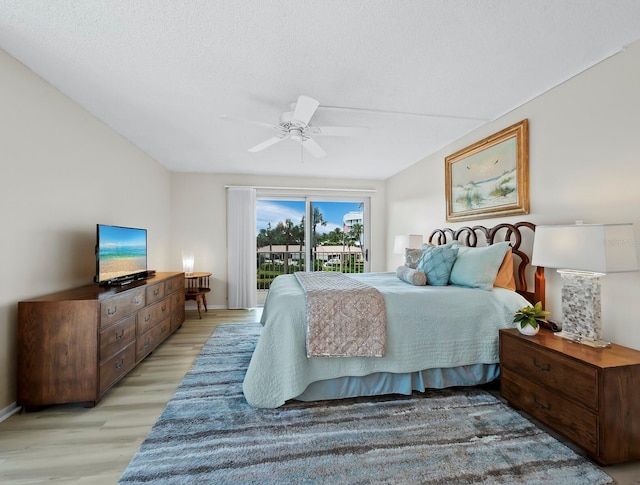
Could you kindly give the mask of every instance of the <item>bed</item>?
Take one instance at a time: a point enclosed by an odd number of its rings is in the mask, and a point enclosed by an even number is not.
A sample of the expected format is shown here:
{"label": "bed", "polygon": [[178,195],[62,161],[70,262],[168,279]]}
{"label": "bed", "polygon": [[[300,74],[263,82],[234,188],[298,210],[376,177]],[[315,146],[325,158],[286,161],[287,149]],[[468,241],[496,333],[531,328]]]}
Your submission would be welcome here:
{"label": "bed", "polygon": [[[456,284],[414,285],[399,277],[406,270],[415,275],[425,268],[424,257],[412,260],[408,249],[404,267],[394,272],[347,275],[361,284],[377,289],[383,297],[386,320],[386,348],[382,357],[355,356],[351,357],[308,357],[307,296],[296,275],[280,275],[274,281],[266,298],[261,321],[263,328],[250,362],[243,384],[243,392],[248,403],[255,408],[277,408],[292,399],[310,401],[390,394],[409,394],[427,389],[486,384],[499,376],[498,329],[513,327],[513,315],[516,310],[531,303],[544,300],[544,273],[542,268],[532,269],[524,247],[531,247],[535,226],[527,221],[514,224],[500,224],[491,228],[480,226],[435,230],[421,250],[430,254],[450,254],[447,248],[455,249],[456,257],[449,278],[457,274]],[[477,261],[480,253],[495,253],[507,247],[498,271],[503,271],[508,258],[514,287],[464,287],[468,274],[479,271],[468,263]]]}

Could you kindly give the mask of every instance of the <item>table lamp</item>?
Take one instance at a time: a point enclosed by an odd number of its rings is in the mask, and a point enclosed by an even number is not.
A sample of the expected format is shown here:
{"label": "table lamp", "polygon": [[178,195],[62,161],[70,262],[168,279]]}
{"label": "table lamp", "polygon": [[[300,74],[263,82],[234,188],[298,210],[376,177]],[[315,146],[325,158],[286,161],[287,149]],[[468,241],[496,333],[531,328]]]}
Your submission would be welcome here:
{"label": "table lamp", "polygon": [[394,243],[394,254],[404,254],[406,248],[414,249],[418,247],[423,244],[424,240],[423,235],[413,234],[409,234],[407,235],[401,235],[395,236]]}
{"label": "table lamp", "polygon": [[610,343],[602,340],[601,309],[601,290],[600,277],[608,273],[635,271],[638,269],[636,246],[632,224],[586,224],[578,223],[573,225],[536,226],[532,260],[532,265],[557,269],[562,281],[562,331],[554,335],[594,347],[609,347]]}
{"label": "table lamp", "polygon": [[182,254],[183,270],[186,276],[193,274],[194,268],[194,253],[191,251],[184,251],[183,249]]}

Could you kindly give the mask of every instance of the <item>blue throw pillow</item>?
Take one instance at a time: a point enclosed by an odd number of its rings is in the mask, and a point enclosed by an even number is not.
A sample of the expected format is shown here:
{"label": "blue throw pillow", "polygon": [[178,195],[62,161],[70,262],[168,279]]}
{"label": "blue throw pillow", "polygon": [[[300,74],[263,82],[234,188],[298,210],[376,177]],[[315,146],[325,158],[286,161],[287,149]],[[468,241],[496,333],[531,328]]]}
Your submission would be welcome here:
{"label": "blue throw pillow", "polygon": [[426,247],[417,265],[416,269],[423,272],[427,275],[427,284],[435,286],[445,286],[449,283],[450,274],[458,253],[458,248],[434,246],[434,247]]}
{"label": "blue throw pillow", "polygon": [[503,242],[484,247],[471,247],[459,246],[459,251],[450,275],[450,283],[453,285],[490,290],[492,289],[498,272],[509,246],[509,242]]}

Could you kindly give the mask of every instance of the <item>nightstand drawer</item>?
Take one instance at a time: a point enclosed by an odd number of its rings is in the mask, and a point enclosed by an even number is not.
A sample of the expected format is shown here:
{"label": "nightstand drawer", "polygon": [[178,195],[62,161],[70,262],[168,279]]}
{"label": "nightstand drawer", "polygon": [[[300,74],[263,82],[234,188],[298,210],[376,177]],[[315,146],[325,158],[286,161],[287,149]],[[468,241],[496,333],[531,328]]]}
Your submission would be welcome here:
{"label": "nightstand drawer", "polygon": [[511,405],[524,411],[540,421],[560,432],[590,453],[597,455],[598,451],[597,439],[598,421],[596,414],[530,381],[524,379],[515,373],[503,368],[501,375],[502,387],[502,395]]}
{"label": "nightstand drawer", "polygon": [[505,335],[501,342],[505,346],[501,354],[501,367],[515,371],[527,377],[562,393],[570,393],[569,397],[594,410],[598,408],[597,377],[597,370],[591,367],[538,346],[530,345],[521,339],[516,339]]}

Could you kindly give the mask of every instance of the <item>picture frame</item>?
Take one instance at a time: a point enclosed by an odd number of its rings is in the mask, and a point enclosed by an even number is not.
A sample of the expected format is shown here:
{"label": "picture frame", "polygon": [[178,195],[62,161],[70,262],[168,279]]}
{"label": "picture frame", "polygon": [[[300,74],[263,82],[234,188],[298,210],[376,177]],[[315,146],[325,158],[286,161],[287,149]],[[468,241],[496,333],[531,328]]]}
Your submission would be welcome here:
{"label": "picture frame", "polygon": [[525,214],[529,214],[528,119],[524,119],[488,137],[445,157],[446,220],[451,222]]}

